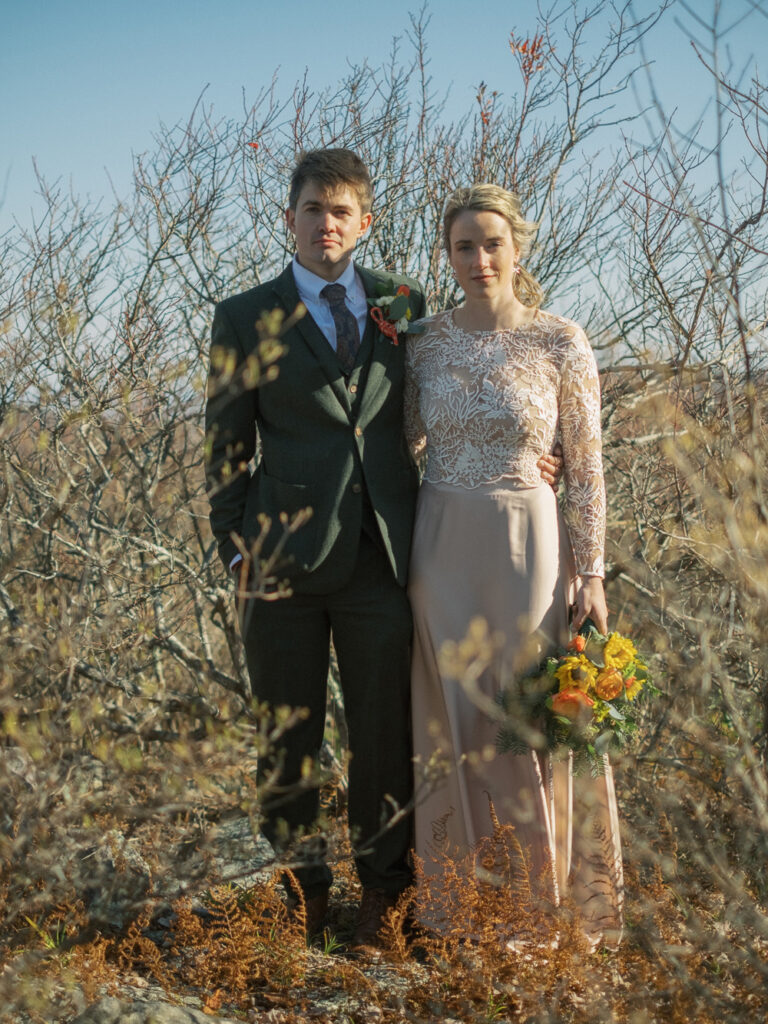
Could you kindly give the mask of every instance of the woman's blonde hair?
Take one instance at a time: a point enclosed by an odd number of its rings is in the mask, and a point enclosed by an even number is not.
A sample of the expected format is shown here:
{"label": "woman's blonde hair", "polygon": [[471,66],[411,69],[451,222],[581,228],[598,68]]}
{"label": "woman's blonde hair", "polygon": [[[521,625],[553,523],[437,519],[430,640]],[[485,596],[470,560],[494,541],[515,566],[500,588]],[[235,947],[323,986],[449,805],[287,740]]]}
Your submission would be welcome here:
{"label": "woman's blonde hair", "polygon": [[[447,200],[443,214],[443,240],[446,251],[450,254],[450,234],[454,221],[459,214],[466,211],[491,211],[503,217],[509,223],[514,244],[523,260],[528,254],[539,224],[525,220],[522,214],[520,202],[517,195],[495,184],[482,183],[456,190]],[[514,293],[523,304],[530,307],[539,307],[543,298],[543,290],[538,281],[520,264],[513,280]]]}

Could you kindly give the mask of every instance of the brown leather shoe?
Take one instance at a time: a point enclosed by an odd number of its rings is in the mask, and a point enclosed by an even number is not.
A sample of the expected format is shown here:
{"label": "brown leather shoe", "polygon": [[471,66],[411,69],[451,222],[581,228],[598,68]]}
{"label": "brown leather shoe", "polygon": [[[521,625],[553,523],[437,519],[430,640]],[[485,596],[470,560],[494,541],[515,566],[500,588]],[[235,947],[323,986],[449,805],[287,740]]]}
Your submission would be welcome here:
{"label": "brown leather shoe", "polygon": [[362,898],[358,912],[355,930],[351,945],[351,951],[358,953],[379,956],[381,952],[382,943],[380,932],[384,924],[384,919],[388,910],[396,905],[399,898],[399,893],[390,893],[381,889],[373,888],[363,890]]}
{"label": "brown leather shoe", "polygon": [[[326,890],[311,896],[305,896],[304,902],[306,918],[306,938],[308,942],[318,935],[322,934],[328,909],[328,891]],[[301,902],[295,895],[289,894],[287,901],[289,916],[293,919],[297,918],[300,911]]]}

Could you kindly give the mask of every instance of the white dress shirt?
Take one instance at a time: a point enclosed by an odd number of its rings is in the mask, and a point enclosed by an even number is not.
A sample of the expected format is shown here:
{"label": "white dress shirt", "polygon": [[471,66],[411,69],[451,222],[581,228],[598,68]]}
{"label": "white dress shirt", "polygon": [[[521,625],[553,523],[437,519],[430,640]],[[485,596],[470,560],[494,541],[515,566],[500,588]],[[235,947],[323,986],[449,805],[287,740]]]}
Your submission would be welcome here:
{"label": "white dress shirt", "polygon": [[364,335],[368,313],[368,308],[364,286],[351,261],[339,278],[334,282],[330,282],[316,275],[302,266],[294,255],[292,266],[293,273],[299,296],[317,325],[334,350],[336,350],[336,329],[328,301],[320,293],[324,287],[330,283],[342,284],[346,289],[345,304],[357,320],[361,342]]}

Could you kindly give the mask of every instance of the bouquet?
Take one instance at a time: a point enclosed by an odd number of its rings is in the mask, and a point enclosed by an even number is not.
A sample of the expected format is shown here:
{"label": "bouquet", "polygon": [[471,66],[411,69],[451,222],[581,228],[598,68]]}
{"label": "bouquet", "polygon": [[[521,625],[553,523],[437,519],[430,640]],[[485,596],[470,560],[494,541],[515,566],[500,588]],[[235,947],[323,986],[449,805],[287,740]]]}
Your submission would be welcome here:
{"label": "bouquet", "polygon": [[521,753],[531,748],[550,750],[565,748],[573,751],[575,768],[588,766],[594,772],[600,772],[604,754],[624,747],[637,729],[636,720],[640,702],[661,692],[653,684],[646,664],[631,639],[616,632],[602,635],[588,619],[581,631],[572,638],[566,648],[549,657],[534,671],[502,690],[496,699],[502,710],[502,722],[496,742],[500,750]]}

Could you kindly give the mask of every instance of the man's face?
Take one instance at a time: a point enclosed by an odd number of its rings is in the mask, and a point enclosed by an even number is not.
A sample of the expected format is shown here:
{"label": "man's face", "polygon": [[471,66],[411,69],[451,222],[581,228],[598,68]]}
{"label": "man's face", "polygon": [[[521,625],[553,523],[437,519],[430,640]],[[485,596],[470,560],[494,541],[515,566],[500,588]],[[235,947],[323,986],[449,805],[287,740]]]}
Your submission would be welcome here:
{"label": "man's face", "polygon": [[352,188],[344,185],[332,190],[327,190],[309,180],[301,189],[295,209],[286,209],[286,221],[289,229],[295,237],[298,260],[303,267],[328,281],[336,280],[350,262],[357,240],[367,231],[372,219],[371,213],[363,213],[358,197]]}

